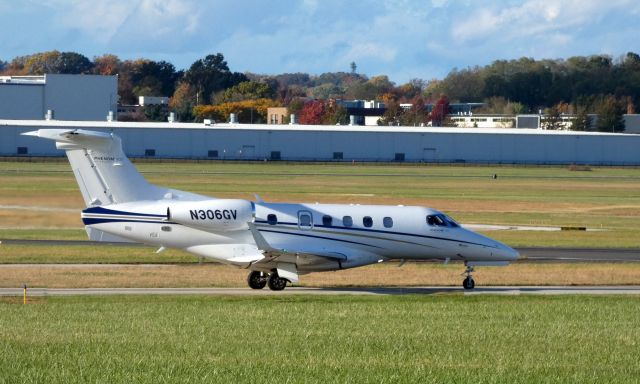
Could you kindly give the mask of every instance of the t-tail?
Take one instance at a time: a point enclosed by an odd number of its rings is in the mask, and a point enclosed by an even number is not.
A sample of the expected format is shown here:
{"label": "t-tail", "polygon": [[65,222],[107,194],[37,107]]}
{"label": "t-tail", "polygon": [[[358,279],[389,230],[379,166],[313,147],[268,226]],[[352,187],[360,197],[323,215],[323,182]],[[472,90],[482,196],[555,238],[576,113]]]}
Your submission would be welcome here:
{"label": "t-tail", "polygon": [[109,205],[141,200],[154,200],[161,199],[166,194],[170,192],[167,188],[162,188],[148,183],[128,159],[123,152],[120,138],[114,134],[94,131],[61,129],[41,129],[37,131],[26,132],[22,134],[54,140],[58,149],[65,150],[81,192],[87,207]]}
{"label": "t-tail", "polygon": [[[158,186],[148,183],[124,154],[120,138],[112,133],[99,132],[76,129],[40,129],[40,130],[23,133],[23,135],[34,136],[55,141],[57,148],[65,151],[87,207],[82,214],[94,212],[104,206],[118,206],[123,203],[164,200],[178,201],[183,200],[203,200],[204,196]],[[87,226],[87,232],[90,239],[96,241],[129,241],[94,228]]]}

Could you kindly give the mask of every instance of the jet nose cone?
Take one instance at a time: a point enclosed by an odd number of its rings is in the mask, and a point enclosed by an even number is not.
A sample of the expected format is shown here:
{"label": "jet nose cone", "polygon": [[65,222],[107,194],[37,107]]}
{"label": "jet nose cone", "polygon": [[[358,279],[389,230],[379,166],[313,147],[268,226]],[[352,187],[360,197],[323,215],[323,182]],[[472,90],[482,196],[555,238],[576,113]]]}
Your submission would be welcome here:
{"label": "jet nose cone", "polygon": [[515,261],[516,260],[520,257],[519,252],[508,246],[504,244],[500,244],[500,245],[498,253],[501,258],[505,260],[511,261]]}

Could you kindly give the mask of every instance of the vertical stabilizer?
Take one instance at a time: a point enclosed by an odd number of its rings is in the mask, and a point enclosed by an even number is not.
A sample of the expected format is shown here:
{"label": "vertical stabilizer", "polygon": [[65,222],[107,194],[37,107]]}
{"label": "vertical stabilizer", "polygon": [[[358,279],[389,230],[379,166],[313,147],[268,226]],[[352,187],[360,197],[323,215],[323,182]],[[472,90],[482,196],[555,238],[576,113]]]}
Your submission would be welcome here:
{"label": "vertical stabilizer", "polygon": [[120,137],[108,133],[82,130],[54,129],[41,129],[37,131],[24,133],[24,134],[54,140],[57,148],[65,150],[78,184],[87,206],[96,206],[122,203],[140,200],[154,200],[161,199],[170,190],[149,184],[128,159],[123,152]]}

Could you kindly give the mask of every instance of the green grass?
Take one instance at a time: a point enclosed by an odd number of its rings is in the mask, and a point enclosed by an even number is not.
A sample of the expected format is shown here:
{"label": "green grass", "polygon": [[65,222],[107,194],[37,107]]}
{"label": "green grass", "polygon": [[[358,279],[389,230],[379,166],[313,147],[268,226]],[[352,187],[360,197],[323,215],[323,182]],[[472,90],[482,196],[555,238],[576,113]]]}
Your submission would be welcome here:
{"label": "green grass", "polygon": [[267,298],[191,297],[89,297],[45,298],[24,307],[17,299],[0,299],[0,383],[122,383],[218,382],[223,383],[325,382],[390,383],[541,383],[635,383],[640,375],[640,320],[637,314],[640,298],[612,296],[535,297],[531,296],[508,297],[443,295],[439,296],[354,297],[271,297]]}
{"label": "green grass", "polygon": [[0,264],[42,263],[65,264],[81,264],[86,263],[90,264],[133,263],[146,264],[169,263],[173,264],[184,263],[198,263],[200,258],[179,250],[167,250],[159,254],[155,252],[157,248],[137,246],[133,247],[104,245],[99,246],[69,245],[65,246],[6,244],[0,246]]}

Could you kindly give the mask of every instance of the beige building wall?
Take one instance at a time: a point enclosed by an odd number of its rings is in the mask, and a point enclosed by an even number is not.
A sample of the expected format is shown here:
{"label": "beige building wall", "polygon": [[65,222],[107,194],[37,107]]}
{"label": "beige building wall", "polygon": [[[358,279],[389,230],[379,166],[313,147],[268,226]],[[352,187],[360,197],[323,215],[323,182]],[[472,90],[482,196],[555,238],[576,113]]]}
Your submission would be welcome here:
{"label": "beige building wall", "polygon": [[267,113],[267,124],[286,124],[287,111],[287,107],[271,107],[273,108],[268,108]]}

